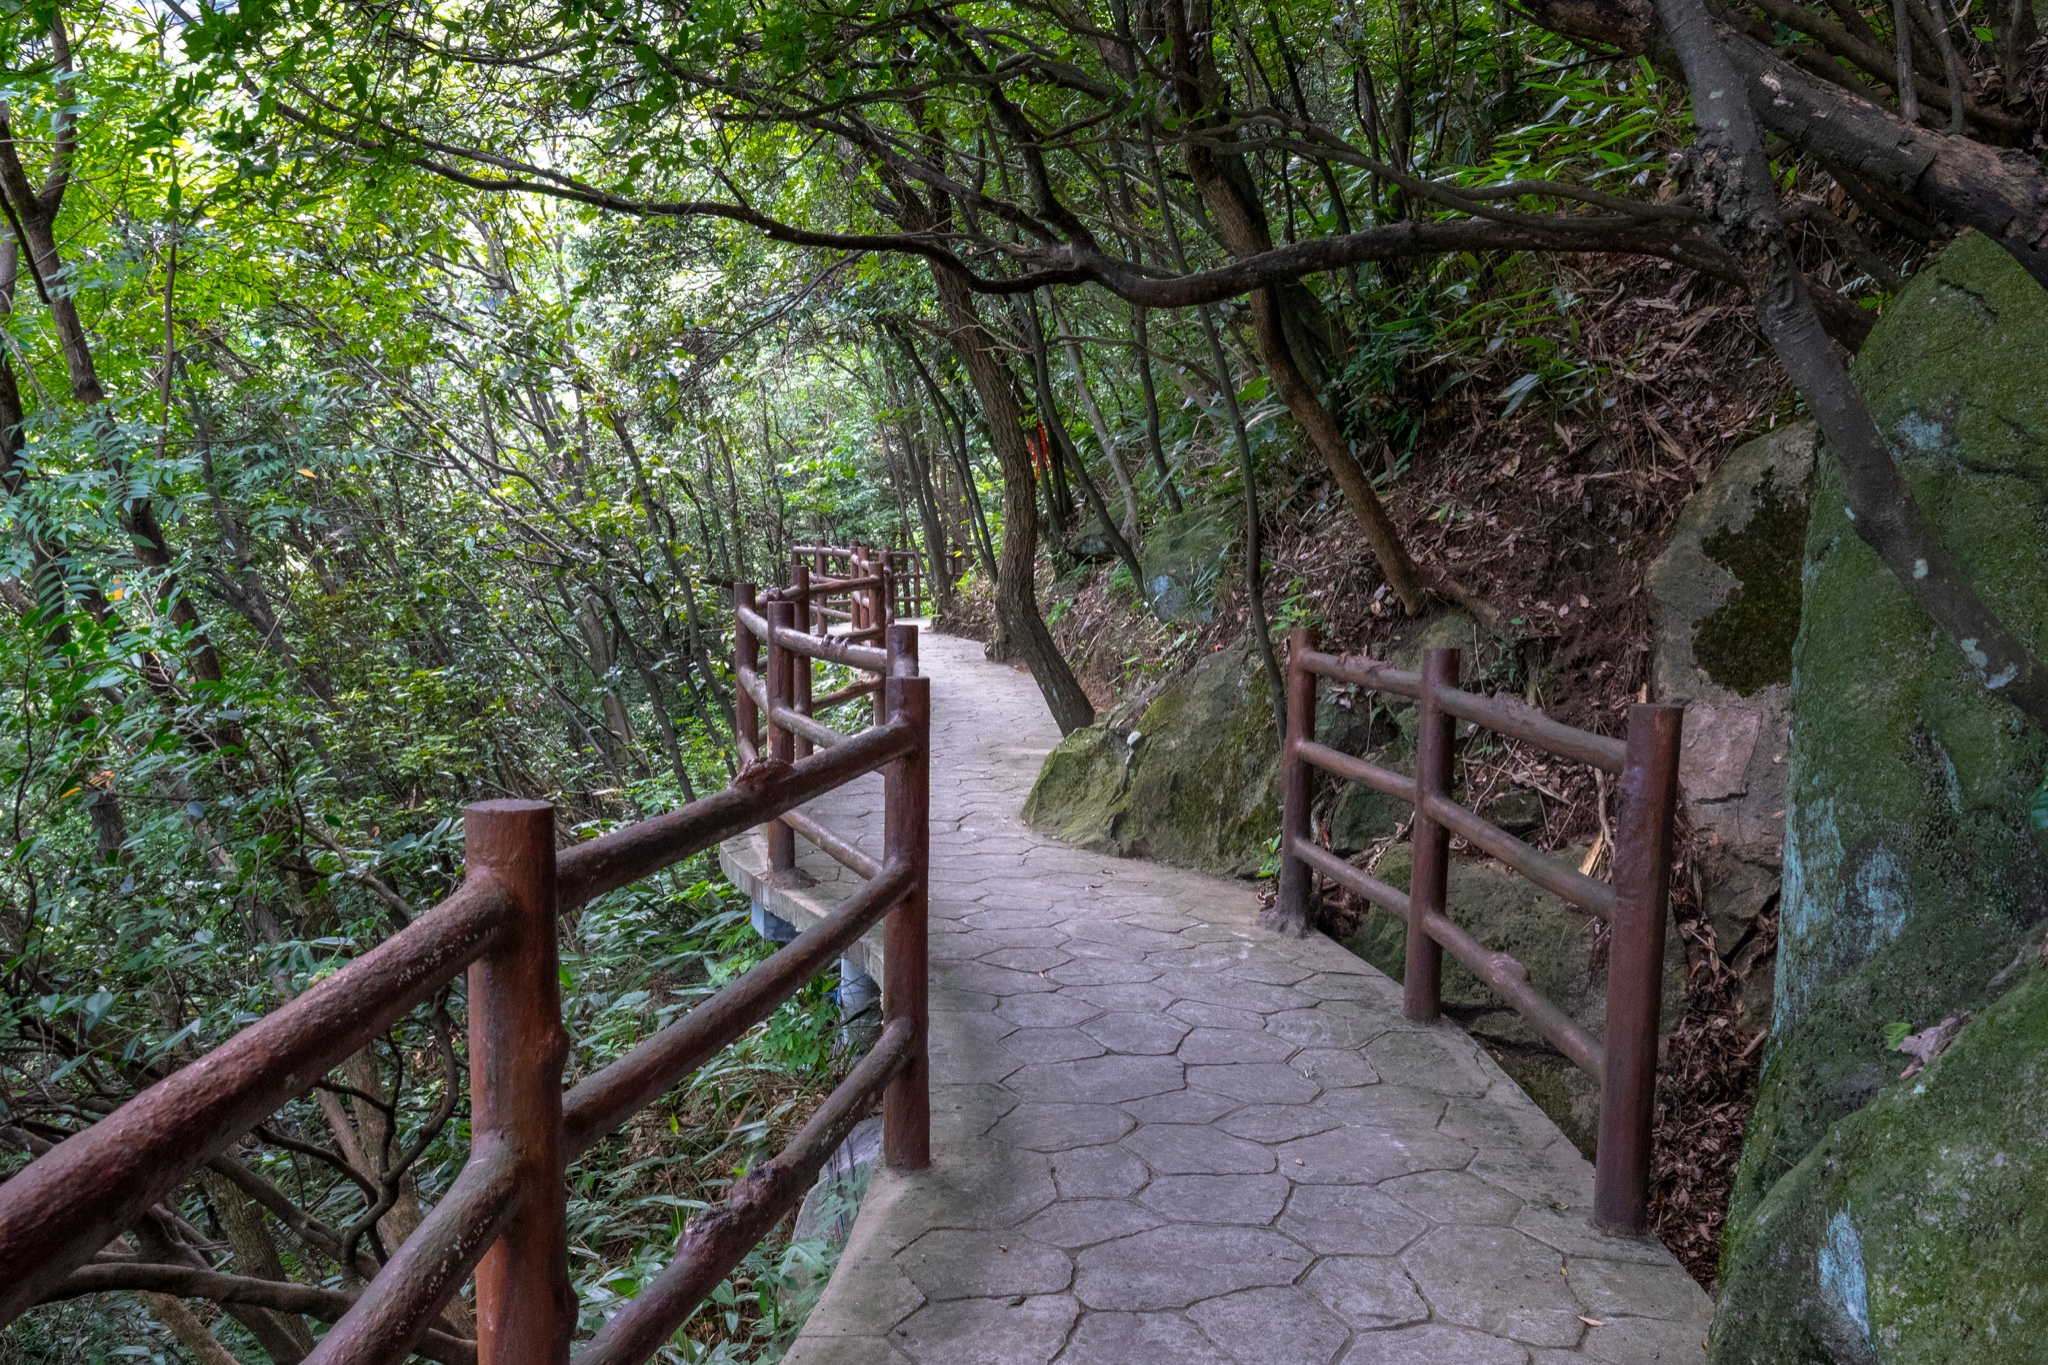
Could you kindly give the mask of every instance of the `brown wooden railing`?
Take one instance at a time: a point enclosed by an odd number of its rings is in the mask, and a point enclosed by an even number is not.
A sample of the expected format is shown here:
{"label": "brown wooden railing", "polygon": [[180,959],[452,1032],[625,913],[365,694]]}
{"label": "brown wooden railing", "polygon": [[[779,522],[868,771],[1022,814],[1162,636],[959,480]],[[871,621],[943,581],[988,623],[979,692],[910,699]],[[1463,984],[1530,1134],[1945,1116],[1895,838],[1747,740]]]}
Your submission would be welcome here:
{"label": "brown wooden railing", "polygon": [[[92,1265],[99,1253],[196,1171],[467,970],[473,1137],[468,1161],[429,1216],[355,1297],[250,1278],[260,1304],[322,1316],[335,1323],[307,1358],[310,1365],[399,1361],[415,1350],[441,1362],[568,1362],[577,1308],[567,1272],[565,1168],[795,994],[876,924],[886,921],[882,1036],[783,1151],[733,1185],[726,1201],[688,1223],[668,1265],[574,1354],[576,1365],[624,1365],[649,1359],[756,1243],[801,1199],[834,1149],[880,1095],[884,1113],[884,1160],[898,1170],[930,1165],[926,1006],[929,680],[916,676],[916,628],[884,625],[885,649],[791,629],[792,603],[774,603],[764,623],[747,584],[736,589],[744,769],[731,787],[676,811],[558,852],[551,804],[493,800],[465,808],[466,875],[458,890],[411,925],[85,1130],[59,1143],[0,1185],[0,1326],[39,1301],[107,1288],[166,1289],[212,1273],[178,1265],[160,1283],[138,1284],[132,1263]],[[789,831],[800,830],[868,880],[827,916],[718,993],[565,1093],[560,1083],[570,1044],[561,1017],[556,941],[559,916],[765,822],[787,858]],[[792,677],[820,658],[876,674],[877,720],[855,734],[827,730],[790,705]],[[882,857],[872,859],[795,807],[877,770],[884,774]],[[441,1331],[441,1310],[475,1273],[477,1343]],[[769,641],[770,675],[764,692],[749,641]],[[756,763],[764,715],[771,763]]]}
{"label": "brown wooden railing", "polygon": [[[1403,1013],[1414,1022],[1434,1022],[1441,1010],[1442,953],[1447,950],[1567,1057],[1602,1082],[1596,1161],[1595,1218],[1609,1225],[1638,1232],[1646,1227],[1658,1035],[1682,707],[1665,705],[1631,706],[1625,742],[1566,726],[1515,700],[1473,694],[1458,688],[1459,651],[1431,648],[1418,675],[1363,658],[1322,654],[1312,631],[1296,630],[1290,640],[1287,738],[1283,754],[1282,858],[1275,913],[1282,926],[1304,933],[1310,924],[1316,874],[1401,917],[1407,925]],[[1619,776],[1620,803],[1610,885],[1567,867],[1453,801],[1455,726],[1461,719]],[[1527,969],[1507,954],[1491,951],[1455,923],[1445,906],[1449,841],[1454,834],[1565,901],[1601,918],[1610,928],[1605,1036],[1596,1040],[1530,984]],[[1405,894],[1317,844],[1309,821],[1313,770],[1320,770],[1409,802],[1413,810],[1411,886]],[[1318,678],[1327,678],[1416,699],[1420,721],[1415,775],[1397,773],[1315,742]]]}

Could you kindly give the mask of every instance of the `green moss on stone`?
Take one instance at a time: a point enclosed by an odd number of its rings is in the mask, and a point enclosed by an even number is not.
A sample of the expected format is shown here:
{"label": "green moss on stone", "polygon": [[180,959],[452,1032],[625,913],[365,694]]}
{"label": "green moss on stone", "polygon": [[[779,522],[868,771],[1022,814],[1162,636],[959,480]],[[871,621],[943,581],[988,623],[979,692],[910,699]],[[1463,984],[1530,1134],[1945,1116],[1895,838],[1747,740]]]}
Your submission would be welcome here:
{"label": "green moss on stone", "polygon": [[1129,747],[1124,736],[1104,721],[1070,733],[1048,757],[1022,808],[1025,821],[1073,844],[1096,851],[1122,854],[1120,832],[1127,810]]}
{"label": "green moss on stone", "polygon": [[1133,722],[1124,712],[1069,735],[1048,758],[1023,808],[1026,821],[1071,843],[1114,855],[1144,857],[1237,876],[1257,873],[1279,828],[1278,741],[1270,693],[1258,656],[1242,643],[1208,656],[1163,689]]}
{"label": "green moss on stone", "polygon": [[1813,1361],[1894,1365],[2036,1365],[2048,1346],[2048,1142],[2048,974],[2037,970],[1966,1028],[1952,1047],[1916,1079],[1892,1084],[1873,1104],[1839,1123],[1776,1184],[1743,1228],[1742,1245],[1733,1249],[1713,1338],[1713,1358],[1722,1365],[1771,1365]]}
{"label": "green moss on stone", "polygon": [[[1787,1316],[1797,1306],[1773,1287],[1782,1268],[1812,1262],[1838,1233],[1827,1221],[1764,1211],[1801,1205],[1808,1159],[1825,1147],[1839,1163],[1876,1159],[1868,1147],[1837,1148],[1842,1126],[1867,1105],[1892,1105],[1901,1059],[1883,1048],[1884,1026],[1901,1019],[1922,1028],[1957,1010],[1981,1010],[1995,997],[2048,915],[2048,837],[2027,827],[2026,800],[2048,756],[2048,741],[1991,691],[1957,646],[1943,638],[1853,530],[1832,460],[1818,464],[1806,545],[1804,615],[1795,648],[1782,916],[1773,1038],[1736,1182],[1723,1254],[1725,1329],[1716,1335],[1716,1361],[1861,1359],[1855,1355],[1771,1354],[1797,1335]],[[1965,574],[2001,619],[2048,650],[2048,387],[2040,383],[2040,357],[2048,352],[2048,296],[1993,243],[1972,234],[1913,280],[1857,358],[1855,375],[1922,508]],[[1942,1357],[1904,1316],[1882,1359],[2005,1360],[1976,1346]],[[1975,1250],[1959,1240],[1945,1254],[1964,1262]]]}
{"label": "green moss on stone", "polygon": [[1789,683],[1801,608],[1801,562],[1808,523],[1808,507],[1797,495],[1780,491],[1768,467],[1757,487],[1753,514],[1742,528],[1725,527],[1703,540],[1702,551],[1738,580],[1722,606],[1698,624],[1693,644],[1694,657],[1714,681],[1746,697],[1773,683]]}

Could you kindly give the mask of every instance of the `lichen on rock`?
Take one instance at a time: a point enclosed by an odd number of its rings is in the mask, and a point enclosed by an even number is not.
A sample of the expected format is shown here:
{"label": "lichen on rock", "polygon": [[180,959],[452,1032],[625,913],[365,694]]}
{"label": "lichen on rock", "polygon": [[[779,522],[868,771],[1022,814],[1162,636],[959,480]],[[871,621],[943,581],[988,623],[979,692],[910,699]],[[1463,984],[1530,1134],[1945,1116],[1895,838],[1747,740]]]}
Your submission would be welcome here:
{"label": "lichen on rock", "polygon": [[[1965,1180],[1971,1215],[1915,1204],[1926,1181],[1962,1179],[1932,1134],[1968,1135],[1954,1115],[1897,1077],[1905,1060],[1885,1048],[1887,1025],[1927,1026],[1954,1012],[1979,1012],[1957,1051],[1994,1016],[2008,1018],[2011,1074],[1966,1100],[1972,1126],[1991,1133],[2029,1122],[2037,1158],[2044,1126],[2037,1116],[2044,1026],[2011,1018],[2012,1011],[2048,1009],[2035,951],[2048,910],[2048,836],[2028,827],[2027,802],[2048,757],[2048,741],[1989,689],[1962,649],[1941,635],[1853,530],[1831,462],[1817,466],[1805,557],[1802,622],[1794,656],[1782,914],[1773,1033],[1736,1185],[1724,1250],[1723,1324],[1714,1336],[1716,1361],[1862,1360],[1847,1306],[1828,1319],[1818,1277],[1823,1250],[1839,1268],[1849,1244],[1831,1221],[1844,1209],[1871,1266],[1895,1253],[1882,1239],[1894,1237],[1929,1266],[1946,1266],[1966,1289],[1955,1304],[1936,1303],[1867,1274],[1871,1360],[1985,1362],[2041,1358],[2040,1263],[2009,1258],[1979,1271],[1989,1225],[2024,1226],[2042,1205],[2038,1175],[2023,1208],[2009,1174]],[[2048,344],[2048,296],[1993,242],[1970,234],[1914,279],[1872,334],[1853,371],[1924,512],[1987,605],[2040,651],[2048,650],[2048,390],[2039,379]],[[1881,1221],[1911,1204],[1922,1214]]]}

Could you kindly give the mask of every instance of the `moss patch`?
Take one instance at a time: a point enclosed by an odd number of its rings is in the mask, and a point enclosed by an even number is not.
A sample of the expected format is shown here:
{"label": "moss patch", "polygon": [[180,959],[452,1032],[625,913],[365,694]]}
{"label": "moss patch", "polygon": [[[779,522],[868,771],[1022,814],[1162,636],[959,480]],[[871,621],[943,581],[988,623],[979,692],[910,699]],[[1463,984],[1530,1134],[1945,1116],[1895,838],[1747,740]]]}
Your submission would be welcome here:
{"label": "moss patch", "polygon": [[[1784,1278],[1801,1267],[1845,1264],[1852,1238],[1823,1206],[1811,1163],[1823,1151],[1840,1181],[1893,1179],[1892,1161],[1872,1141],[1838,1142],[1878,1111],[1895,1116],[1889,1142],[1915,1142],[1913,1123],[1942,1119],[1929,1105],[1898,1109],[1900,1057],[1884,1049],[1884,1027],[1900,1019],[1922,1028],[1957,1010],[1983,1011],[2010,982],[2048,915],[2048,836],[2027,827],[2026,802],[2048,756],[2048,741],[1998,698],[1854,533],[1833,461],[1817,466],[1806,545],[1804,611],[1794,655],[1782,913],[1773,1037],[1738,1174],[1723,1253],[1723,1327],[1716,1332],[1716,1362],[1863,1360],[1821,1321],[1813,1294],[1789,1290]],[[1854,373],[1920,504],[1965,574],[2001,618],[2048,650],[2048,392],[2039,381],[2039,357],[2048,351],[2048,295],[1985,237],[1966,235],[1909,285],[1859,355]],[[1917,1326],[1955,1318],[1902,1312],[1876,1341],[1884,1360],[2006,1361],[1982,1323],[1967,1347]],[[1938,1221],[1917,1238],[1923,1252],[1961,1266],[1979,1254],[1969,1239],[1942,1240],[1964,1224]],[[1853,1232],[1874,1256],[1875,1235]]]}
{"label": "moss patch", "polygon": [[1808,524],[1808,506],[1800,497],[1777,489],[1773,471],[1766,468],[1756,491],[1753,515],[1741,529],[1724,527],[1701,542],[1704,552],[1739,581],[1722,606],[1698,624],[1693,644],[1694,657],[1715,682],[1747,697],[1769,684],[1791,682],[1793,649],[1798,630],[1802,595],[1800,566]]}
{"label": "moss patch", "polygon": [[1891,1365],[2034,1365],[2048,1337],[2048,1156],[2048,974],[2037,971],[1966,1028],[1951,1049],[1912,1082],[1894,1084],[1874,1104],[1840,1123],[1773,1188],[1746,1228],[1745,1245],[1734,1250],[1713,1336],[1713,1358],[1722,1365],[1880,1361]]}

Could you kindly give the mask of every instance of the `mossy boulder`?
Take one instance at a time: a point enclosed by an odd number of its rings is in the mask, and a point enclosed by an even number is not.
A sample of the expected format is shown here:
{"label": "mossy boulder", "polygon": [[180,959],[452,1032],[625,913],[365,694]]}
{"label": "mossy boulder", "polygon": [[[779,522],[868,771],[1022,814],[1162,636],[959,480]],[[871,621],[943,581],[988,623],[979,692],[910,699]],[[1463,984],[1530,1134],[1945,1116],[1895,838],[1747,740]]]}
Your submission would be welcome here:
{"label": "mossy boulder", "polygon": [[1065,841],[1087,849],[1121,856],[1125,852],[1117,834],[1127,812],[1128,782],[1132,747],[1128,734],[1107,715],[1089,726],[1072,732],[1049,754],[1022,809],[1026,821]]}
{"label": "mossy boulder", "polygon": [[[1941,1119],[1931,1104],[1898,1108],[1900,1056],[1886,1051],[1885,1028],[1898,1021],[1922,1028],[1956,1012],[1980,1011],[2030,973],[2048,904],[2048,835],[2029,827],[2028,799],[2048,759],[2048,740],[1988,688],[1963,651],[1940,634],[1853,531],[1831,461],[1817,463],[1805,553],[1802,623],[1794,652],[1782,914],[1772,1038],[1738,1176],[1723,1250],[1725,1327],[1716,1334],[1716,1361],[1860,1360],[1855,1354],[1776,1355],[1800,1307],[1775,1284],[1777,1268],[1841,1260],[1833,1208],[1820,1209],[1810,1158],[1823,1151],[1842,1190],[1902,1169],[1866,1137],[1877,1117],[1849,1119],[1876,1101],[1899,1142],[1916,1141],[1914,1123]],[[1888,311],[1857,360],[1854,373],[1926,516],[1990,608],[2039,652],[2048,649],[2048,386],[2041,383],[2041,357],[2048,352],[2048,296],[1991,241],[1970,234],[1917,276]],[[1918,1310],[1885,1319],[1889,1335],[1874,1337],[1884,1360],[1991,1361],[2022,1358],[1991,1338],[1987,1316],[1966,1340],[1935,1328],[1952,1319]],[[1981,1251],[1955,1219],[1921,1225],[1912,1252],[1960,1273]],[[2037,1101],[2013,1075],[1984,1097],[1976,1121],[1994,1130]],[[1972,1215],[2020,1223],[2029,1214],[2009,1204]],[[2040,1281],[2014,1278],[2006,1288],[2017,1302]]]}
{"label": "mossy boulder", "polygon": [[1270,690],[1257,651],[1244,641],[1209,655],[1164,688],[1141,710],[1122,710],[1068,736],[1048,758],[1023,808],[1026,821],[1080,846],[1121,856],[1143,857],[1231,875],[1256,875],[1279,829],[1278,740]]}
{"label": "mossy boulder", "polygon": [[1212,619],[1219,590],[1230,580],[1232,551],[1239,530],[1233,516],[1218,508],[1192,507],[1181,513],[1160,518],[1149,526],[1139,562],[1144,574],[1144,597],[1160,618],[1187,624],[1205,624]]}
{"label": "mossy boulder", "polygon": [[1985,1011],[1919,1077],[1891,1083],[1875,1102],[1834,1126],[1773,1188],[1745,1223],[1740,1244],[1733,1246],[1713,1338],[1713,1358],[1722,1365],[1774,1365],[1820,1361],[1849,1365],[2036,1365],[2048,1351],[2048,1077],[2048,974],[2037,970]]}
{"label": "mossy boulder", "polygon": [[[1667,547],[1645,574],[1656,628],[1652,684],[1657,699],[1687,706],[1680,775],[1683,806],[1699,841],[1707,910],[1720,952],[1733,961],[1749,947],[1758,918],[1780,894],[1793,650],[1800,621],[1802,573],[1816,435],[1813,422],[1794,423],[1735,448],[1686,504]],[[1753,1028],[1768,1024],[1768,974],[1759,966],[1751,974],[1761,987],[1744,1005]]]}

